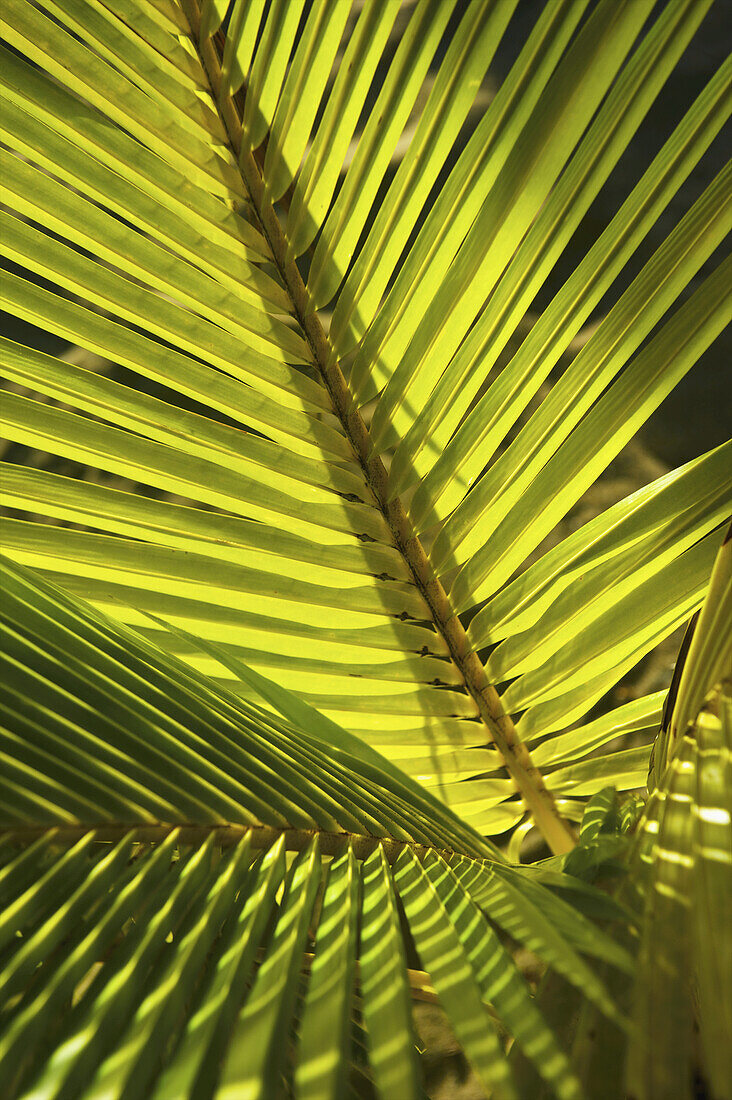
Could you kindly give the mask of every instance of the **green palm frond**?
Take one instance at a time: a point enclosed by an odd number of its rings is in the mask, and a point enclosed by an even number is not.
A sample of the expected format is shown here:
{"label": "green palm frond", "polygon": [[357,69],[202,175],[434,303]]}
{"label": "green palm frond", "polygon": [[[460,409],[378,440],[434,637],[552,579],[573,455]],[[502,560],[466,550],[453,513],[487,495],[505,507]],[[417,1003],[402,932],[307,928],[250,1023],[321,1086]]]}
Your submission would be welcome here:
{"label": "green palm frond", "polygon": [[[699,0],[668,4],[633,50],[652,3],[547,4],[505,82],[445,178],[453,149],[516,4],[471,4],[458,20],[450,2],[421,2],[402,16],[396,3],[318,4],[111,5],[58,0],[35,6],[10,2],[2,12],[3,53],[3,252],[25,274],[3,273],[4,308],[114,364],[108,376],[3,340],[3,369],[15,390],[3,400],[3,422],[9,439],[103,472],[99,485],[36,469],[9,467],[3,485],[5,550],[231,686],[231,672],[140,617],[151,613],[225,649],[286,685],[370,744],[382,747],[484,834],[506,832],[530,815],[557,852],[574,843],[555,806],[576,819],[591,788],[560,765],[543,777],[529,750],[579,720],[622,674],[698,606],[730,499],[720,451],[612,510],[511,579],[712,340],[729,316],[724,262],[668,317],[682,290],[710,258],[730,225],[728,173],[721,172],[638,273],[533,416],[525,412],[563,353],[715,136],[730,113],[730,66],[723,66],[691,107],[617,214],[502,370],[495,363],[710,6]],[[605,772],[621,786],[637,785],[641,759],[616,756]],[[392,179],[386,172],[406,124],[414,135]],[[417,99],[441,40],[448,42],[425,100]],[[394,56],[386,48],[395,26],[402,28]],[[665,531],[653,525],[663,500]],[[319,307],[331,306],[327,336]],[[149,487],[141,496],[115,481]]]}
{"label": "green palm frond", "polygon": [[[647,949],[675,921],[679,894],[690,882],[718,932],[726,889],[696,843],[723,846],[724,736],[725,604],[716,577],[673,708],[660,691],[599,716],[592,709],[639,660],[700,608],[732,505],[727,444],[648,484],[566,536],[559,526],[732,318],[729,259],[717,259],[732,222],[730,167],[720,170],[650,253],[649,237],[732,113],[732,61],[724,63],[680,116],[663,146],[563,284],[539,297],[711,6],[713,0],[558,0],[544,5],[493,98],[478,93],[518,9],[517,1],[281,0],[5,0],[0,15],[1,308],[45,339],[0,337],[1,425],[14,450],[0,480],[0,547],[5,556],[0,881],[4,894],[0,1062],[18,1096],[309,1096],[347,1095],[349,1065],[365,1064],[378,1094],[390,1099],[422,1094],[409,997],[418,966],[491,1097],[525,1093],[519,1051],[542,1089],[579,1098],[586,1078],[511,958],[516,943],[535,953],[571,994],[624,1034],[623,986],[632,956],[593,920],[630,920],[629,910],[586,884],[624,850],[634,802],[619,810],[606,791],[642,788],[657,735],[643,835],[649,864],[662,871],[653,822],[686,869],[643,926],[631,1077],[651,1097],[643,1045],[660,1024],[656,989],[698,961],[700,1014],[708,1019],[715,981],[699,928],[661,974]],[[538,867],[514,866],[532,827],[554,855]],[[702,1037],[713,1081],[724,1083],[716,1019]],[[680,821],[674,792],[689,796],[690,762],[700,786],[696,819]],[[604,314],[577,351],[577,338],[602,302]]]}
{"label": "green palm frond", "polygon": [[[233,695],[6,560],[4,567],[0,892],[2,896],[0,994],[5,1016],[0,1043],[0,1067],[5,1095],[172,1096],[241,1088],[241,1095],[271,1097],[283,1073],[292,1073],[302,1095],[328,1095],[348,1064],[351,1013],[364,1020],[374,1078],[383,1095],[420,1095],[407,963],[415,951],[485,1087],[504,1097],[515,1095],[505,1054],[487,1007],[510,1029],[560,1097],[579,1095],[571,1070],[496,929],[503,929],[581,987],[613,1019],[618,1010],[582,955],[588,952],[625,971],[633,967],[629,956],[549,888],[526,881],[482,838],[426,793],[416,801],[411,781],[372,750],[365,759],[319,737],[306,722],[297,726]],[[282,1057],[294,1025],[300,1038],[292,1056]],[[305,997],[299,998],[304,959],[311,973]]]}
{"label": "green palm frond", "polygon": [[[538,1007],[551,1019],[588,1096],[628,1095],[643,1100],[680,1095],[727,1096],[732,1088],[732,1067],[728,1039],[732,1022],[732,925],[729,918],[732,901],[732,809],[730,711],[732,559],[728,538],[717,555],[708,592],[690,640],[685,641],[654,750],[648,799],[633,837],[618,811],[617,798],[609,789],[589,802],[578,847],[564,863],[564,871],[595,882],[602,875],[621,905],[633,911],[619,937],[637,959],[632,981],[618,968],[613,976],[605,961],[597,968],[620,1008],[633,1019],[629,1031],[603,1025],[596,1002],[591,1004],[568,985],[558,983],[558,967],[538,998]],[[520,1054],[516,1066],[518,1082],[537,1097],[550,1095],[525,1057]]]}
{"label": "green palm frond", "polygon": [[[637,858],[642,868],[637,880],[643,907],[643,924],[635,1002],[638,1028],[629,1063],[631,1085],[640,1097],[662,1095],[678,1080],[690,1080],[703,1065],[712,1095],[723,1097],[732,1091],[732,1062],[728,1039],[732,1029],[732,828],[732,647],[729,642],[732,619],[732,545],[728,536],[717,558],[708,593],[682,669],[678,694],[669,717],[669,730],[663,730],[655,746],[655,772],[659,778],[641,822]],[[698,1019],[701,1050],[694,1048],[694,1019]]]}

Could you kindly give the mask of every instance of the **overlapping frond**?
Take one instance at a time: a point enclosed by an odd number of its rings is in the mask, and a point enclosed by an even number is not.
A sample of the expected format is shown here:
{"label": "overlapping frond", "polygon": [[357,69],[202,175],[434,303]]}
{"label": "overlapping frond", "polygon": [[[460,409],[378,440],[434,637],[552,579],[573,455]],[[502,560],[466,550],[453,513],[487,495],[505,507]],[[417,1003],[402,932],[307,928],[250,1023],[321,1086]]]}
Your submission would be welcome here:
{"label": "overlapping frond", "polygon": [[629,1050],[629,1086],[642,1099],[671,1092],[678,1081],[703,1080],[711,1095],[723,1097],[732,1091],[732,1061],[728,1039],[732,1026],[732,716],[732,543],[727,538],[717,558],[709,590],[681,671],[679,690],[654,748],[656,784],[640,824],[636,884],[644,916],[635,995],[636,1037]]}
{"label": "overlapping frond", "polygon": [[[590,314],[731,113],[731,69],[724,65],[690,108],[620,210],[500,373],[495,363],[710,6],[706,0],[667,4],[634,48],[653,4],[572,0],[546,5],[510,73],[476,125],[475,95],[516,7],[514,1],[458,7],[447,2],[341,4],[276,2],[141,5],[55,0],[32,5],[12,1],[0,13],[5,48],[0,73],[3,198],[1,249],[15,267],[2,273],[3,308],[110,363],[100,372],[3,340],[3,430],[12,441],[100,471],[97,485],[41,469],[8,466],[2,482],[4,549],[231,686],[231,670],[155,623],[158,617],[274,676],[391,758],[485,833],[512,828],[529,810],[557,851],[572,843],[552,804],[562,799],[571,818],[602,777],[579,761],[580,735],[563,734],[636,661],[698,606],[729,499],[721,450],[612,509],[507,583],[713,339],[729,315],[724,263],[669,317],[669,310],[730,229],[729,176],[714,180],[618,300],[547,397],[528,419],[525,411]],[[634,787],[643,768],[641,751],[604,760],[605,778]],[[542,778],[526,746],[553,763]],[[457,614],[479,608],[467,634]],[[327,337],[317,307],[331,306]]]}
{"label": "overlapping frond", "polygon": [[[638,956],[632,981],[613,979],[608,969],[599,968],[618,1002],[633,1020],[628,1033],[600,1024],[597,1007],[551,978],[538,1006],[553,1018],[587,1096],[626,1095],[645,1100],[661,1096],[727,1096],[732,1088],[732,1067],[728,1039],[732,1022],[732,923],[732,827],[730,715],[732,560],[728,539],[718,554],[703,607],[682,646],[655,745],[649,783],[651,795],[632,834],[628,832],[611,791],[602,792],[586,810],[579,847],[564,861],[565,871],[595,880],[600,876],[622,905],[635,912],[620,939]],[[516,1077],[523,1085],[532,1080],[534,1095],[546,1096],[545,1087],[521,1056]]]}
{"label": "overlapping frond", "polygon": [[276,701],[304,717],[298,726],[230,693],[6,559],[3,563],[0,817],[0,1071],[4,1096],[272,1096],[289,1079],[301,1096],[335,1097],[346,1081],[352,1044],[364,1035],[378,1095],[421,1096],[421,1072],[412,1023],[411,993],[421,988],[438,997],[484,1086],[500,1097],[517,1095],[496,1019],[512,1035],[559,1097],[579,1097],[577,1081],[544,1016],[537,1010],[500,929],[563,973],[612,1019],[619,1012],[583,956],[600,957],[622,971],[631,970],[630,956],[549,888],[527,881],[478,835],[371,749],[348,752],[349,735],[322,740],[320,719],[279,689]]}

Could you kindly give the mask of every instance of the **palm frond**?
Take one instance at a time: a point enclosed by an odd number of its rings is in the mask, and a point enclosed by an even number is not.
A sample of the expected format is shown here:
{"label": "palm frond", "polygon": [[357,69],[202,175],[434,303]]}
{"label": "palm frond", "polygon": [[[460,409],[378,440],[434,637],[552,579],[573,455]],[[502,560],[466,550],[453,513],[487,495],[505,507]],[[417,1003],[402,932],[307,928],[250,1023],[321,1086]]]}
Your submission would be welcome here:
{"label": "palm frond", "polygon": [[[9,439],[101,471],[100,485],[36,469],[8,468],[2,502],[31,518],[3,520],[4,550],[249,698],[228,668],[149,617],[162,619],[284,683],[325,714],[389,755],[485,834],[513,829],[528,813],[557,852],[575,843],[556,806],[575,819],[597,784],[636,785],[643,754],[612,755],[593,776],[559,738],[655,643],[698,607],[728,499],[721,451],[620,505],[521,573],[522,565],[715,337],[729,315],[724,262],[668,317],[668,312],[729,229],[729,186],[723,171],[657,249],[534,414],[525,412],[550,372],[730,115],[730,66],[723,65],[687,112],[614,219],[548,306],[505,368],[495,370],[500,355],[709,8],[708,0],[669,3],[641,36],[653,4],[570,1],[546,5],[507,78],[458,156],[458,140],[516,4],[422,2],[406,13],[396,4],[205,3],[138,5],[53,0],[32,6],[13,1],[0,16],[6,42],[0,74],[7,212],[0,228],[4,255],[24,273],[3,272],[2,304],[17,316],[110,361],[109,377],[4,340],[2,366],[16,393],[6,394],[1,415]],[[548,738],[556,745],[547,775],[530,754]],[[533,606],[531,625],[508,607],[517,598]],[[571,581],[584,556],[595,564],[578,587]],[[413,135],[394,174],[389,166],[408,132]],[[654,526],[654,502],[667,508],[664,532]]]}
{"label": "palm frond", "polygon": [[580,1095],[570,1067],[493,923],[565,973],[614,1019],[618,1010],[581,955],[589,950],[627,971],[631,958],[545,886],[526,883],[488,843],[426,793],[413,805],[409,779],[371,750],[365,760],[212,684],[189,668],[6,559],[2,616],[2,844],[0,848],[0,999],[3,1005],[0,1067],[5,1095],[174,1096],[233,1091],[269,1098],[290,1074],[304,1095],[333,1096],[348,1063],[352,1012],[364,1022],[374,1080],[382,1095],[422,1095],[410,1005],[410,961],[415,953],[485,1086],[506,1097],[515,1095],[505,1051],[492,1022],[496,1014],[562,1098]]}
{"label": "palm frond", "polygon": [[[660,777],[642,818],[636,857],[642,868],[636,882],[644,914],[635,993],[636,1037],[629,1051],[629,1082],[640,1098],[669,1092],[679,1080],[705,1079],[712,1095],[725,1096],[732,1087],[732,1061],[727,1040],[732,1024],[732,937],[729,920],[732,897],[732,709],[730,695],[732,660],[729,631],[732,608],[732,546],[728,537],[717,557],[708,592],[681,675],[681,686],[670,716],[670,737],[665,730],[656,741],[655,773]],[[700,1049],[695,1049],[694,1030],[698,1021]]]}
{"label": "palm frond", "polygon": [[[732,846],[730,786],[730,644],[724,628],[730,613],[730,544],[727,540],[718,554],[691,645],[684,642],[674,682],[699,685],[691,719],[686,690],[674,692],[655,743],[649,788],[652,792],[633,835],[628,829],[633,817],[620,814],[616,795],[607,790],[588,803],[578,847],[563,863],[564,871],[593,881],[603,877],[628,915],[619,938],[637,959],[632,978],[602,963],[596,973],[606,980],[620,1010],[631,1016],[632,1026],[628,1031],[601,1024],[597,1006],[551,976],[537,1004],[553,1020],[587,1096],[630,1095],[645,1098],[680,1095],[727,1096],[732,1084],[732,1064],[726,1039],[732,1018],[730,991],[732,948],[729,915],[732,896]],[[521,1087],[543,1097],[548,1093],[522,1055],[515,1066]],[[642,722],[642,712],[634,703],[628,717]]]}

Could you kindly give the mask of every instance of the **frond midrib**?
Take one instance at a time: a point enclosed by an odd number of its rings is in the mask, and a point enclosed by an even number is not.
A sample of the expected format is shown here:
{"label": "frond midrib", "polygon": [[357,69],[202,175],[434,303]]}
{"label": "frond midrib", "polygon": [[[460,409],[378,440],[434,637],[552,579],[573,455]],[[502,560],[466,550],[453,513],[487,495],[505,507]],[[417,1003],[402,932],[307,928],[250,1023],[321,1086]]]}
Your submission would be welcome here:
{"label": "frond midrib", "polygon": [[[368,487],[392,534],[395,546],[402,555],[418,589],[429,609],[436,631],[443,637],[491,741],[495,744],[534,821],[555,854],[565,853],[577,845],[573,828],[563,819],[539,769],[533,763],[527,747],[518,736],[512,718],[504,712],[499,695],[487,677],[481,661],[472,648],[464,628],[428,558],[399,497],[390,500],[387,491],[387,473],[381,458],[373,452],[368,430],[355,403],[316,311],[309,308],[309,296],[294,258],[288,258],[287,241],[271,202],[266,197],[265,186],[255,156],[242,148],[240,119],[232,99],[221,95],[220,61],[210,38],[199,45],[200,60],[207,75],[254,210],[282,280],[293,303],[294,313],[312,351],[314,360]],[[182,6],[189,22],[194,44],[199,40],[200,12],[197,0],[182,0]]]}
{"label": "frond midrib", "polygon": [[84,836],[94,832],[94,840],[101,843],[113,843],[133,834],[136,842],[144,844],[158,844],[176,833],[176,842],[185,847],[198,847],[212,837],[217,847],[229,849],[248,836],[251,849],[267,851],[281,838],[285,851],[296,853],[306,850],[317,836],[320,855],[336,857],[351,849],[356,859],[363,862],[378,848],[382,851],[387,862],[392,865],[405,849],[422,858],[428,853],[434,853],[448,862],[455,857],[482,862],[484,857],[479,854],[385,836],[319,829],[304,829],[287,826],[280,828],[256,824],[175,822],[154,824],[129,822],[90,821],[71,824],[11,825],[0,828],[0,836],[26,845],[42,837],[47,837],[55,844],[64,846],[73,844]]}

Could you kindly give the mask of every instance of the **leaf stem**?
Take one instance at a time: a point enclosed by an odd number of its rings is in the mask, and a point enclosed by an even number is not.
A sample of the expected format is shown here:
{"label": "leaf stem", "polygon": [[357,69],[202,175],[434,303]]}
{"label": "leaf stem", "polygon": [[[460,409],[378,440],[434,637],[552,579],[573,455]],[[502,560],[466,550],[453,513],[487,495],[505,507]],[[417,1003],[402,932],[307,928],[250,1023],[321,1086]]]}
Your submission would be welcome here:
{"label": "leaf stem", "polygon": [[[399,498],[389,501],[387,491],[387,473],[381,458],[373,452],[369,432],[353,400],[335,354],[312,303],[294,258],[288,257],[288,243],[276,213],[267,196],[260,169],[252,153],[242,146],[240,117],[231,98],[221,94],[220,64],[211,39],[201,42],[199,53],[208,78],[259,222],[272,251],[273,258],[294,305],[295,314],[310,345],[316,365],[375,501],[390,527],[396,547],[400,550],[428,607],[437,631],[442,635],[489,736],[503,758],[506,767],[543,837],[555,855],[571,851],[577,843],[573,827],[561,817],[553,796],[519,736],[511,717],[504,712],[497,689],[489,682],[482,663],[470,644],[465,630],[427,556]],[[181,0],[196,42],[200,21],[197,0]]]}
{"label": "leaf stem", "polygon": [[[320,854],[327,856],[339,856],[350,846],[356,859],[365,860],[380,845],[388,862],[393,863],[405,848],[422,857],[428,852],[435,852],[448,861],[455,856],[455,851],[387,837],[315,829],[279,828],[261,825],[230,823],[195,824],[186,822],[145,824],[101,821],[58,826],[51,824],[0,828],[0,839],[7,837],[25,845],[34,839],[44,836],[52,843],[70,845],[89,833],[94,832],[96,841],[107,843],[115,842],[134,832],[137,843],[159,843],[174,833],[178,833],[177,842],[186,846],[197,846],[213,835],[217,844],[223,848],[233,847],[248,835],[252,849],[268,849],[282,836],[286,850],[296,852],[305,850],[317,835]],[[483,857],[460,852],[460,856],[483,862]]]}

